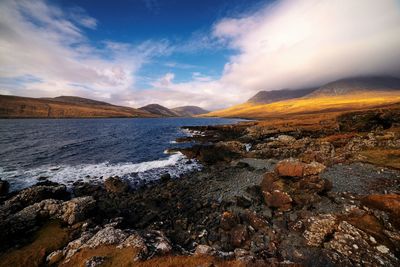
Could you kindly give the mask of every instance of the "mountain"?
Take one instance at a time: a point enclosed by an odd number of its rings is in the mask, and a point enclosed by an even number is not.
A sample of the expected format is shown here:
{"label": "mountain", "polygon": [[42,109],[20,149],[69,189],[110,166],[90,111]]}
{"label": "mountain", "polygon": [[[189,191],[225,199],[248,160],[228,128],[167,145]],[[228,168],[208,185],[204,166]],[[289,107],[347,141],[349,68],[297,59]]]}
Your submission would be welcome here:
{"label": "mountain", "polygon": [[178,113],[165,107],[158,104],[149,104],[138,109],[140,110],[148,112],[154,114],[164,117],[178,117],[182,116]]}
{"label": "mountain", "polygon": [[179,114],[180,116],[185,117],[191,117],[197,115],[209,113],[210,112],[206,110],[196,106],[181,106],[183,107],[178,107],[171,109],[173,111]]}
{"label": "mountain", "polygon": [[64,96],[53,98],[32,98],[4,95],[0,95],[0,117],[3,118],[79,118],[88,117],[92,118],[121,117],[156,117],[158,116],[148,112],[132,108],[113,105],[108,103],[72,96]]}
{"label": "mountain", "polygon": [[345,95],[357,93],[362,93],[374,91],[378,92],[382,92],[386,91],[389,92],[397,90],[400,90],[400,79],[398,78],[387,76],[366,76],[368,77],[363,77],[347,78],[334,81],[324,85],[319,88],[309,95],[307,97],[328,96],[332,96]]}
{"label": "mountain", "polygon": [[205,115],[211,117],[229,117],[252,118],[264,118],[282,116],[290,114],[308,114],[328,112],[338,112],[363,109],[367,108],[382,107],[396,103],[400,103],[400,79],[392,77],[380,76],[372,76],[368,77],[364,77],[348,78],[335,81],[325,84],[309,94],[302,97],[287,99],[275,102],[267,103],[258,103],[253,101],[249,101],[243,104],[236,105],[229,108],[217,111],[211,112]]}
{"label": "mountain", "polygon": [[317,89],[318,88],[307,88],[303,89],[296,89],[298,90],[285,89],[270,91],[261,91],[259,92],[248,100],[247,102],[257,104],[266,104],[284,100],[289,99],[297,98],[305,96],[311,93]]}
{"label": "mountain", "polygon": [[72,96],[57,96],[59,97],[49,98],[42,98],[40,99],[45,99],[47,100],[61,102],[65,103],[78,104],[89,105],[108,106],[115,106],[113,105],[105,102],[89,99],[80,97]]}

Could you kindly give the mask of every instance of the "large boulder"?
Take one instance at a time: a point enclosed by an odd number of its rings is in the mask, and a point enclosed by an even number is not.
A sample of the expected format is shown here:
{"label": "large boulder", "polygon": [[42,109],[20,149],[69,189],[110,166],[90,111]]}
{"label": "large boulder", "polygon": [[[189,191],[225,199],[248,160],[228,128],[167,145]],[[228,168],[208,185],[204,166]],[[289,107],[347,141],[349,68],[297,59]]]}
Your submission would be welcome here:
{"label": "large boulder", "polygon": [[283,160],[277,163],[276,168],[276,172],[278,176],[283,177],[302,177],[304,173],[305,166],[306,165],[298,160],[290,158],[290,159]]}
{"label": "large boulder", "polygon": [[[96,253],[100,254],[95,256],[97,257],[107,256],[107,253],[128,248],[132,248],[135,253],[130,257],[132,257],[131,261],[135,261],[140,259],[148,253],[148,247],[144,239],[138,233],[130,231],[118,229],[112,226],[107,226],[94,233],[91,231],[84,232],[79,238],[72,241],[61,251],[63,263],[66,266],[77,261],[81,262],[81,257],[88,261],[87,254],[90,255]],[[48,257],[48,263],[50,263],[53,257]],[[59,258],[60,251],[55,255]],[[88,251],[88,253],[81,253],[84,251]],[[100,250],[95,250],[99,248],[103,248]]]}
{"label": "large boulder", "polygon": [[313,175],[317,175],[324,171],[326,167],[322,164],[314,161],[308,164],[302,162],[296,159],[294,159],[290,158],[290,159],[283,160],[277,163],[276,168],[276,172],[278,176],[283,177],[303,177]]}
{"label": "large boulder", "polygon": [[78,198],[75,198],[69,201],[64,202],[61,200],[47,199],[29,206],[13,214],[3,217],[0,221],[0,238],[11,238],[16,235],[21,235],[28,231],[34,230],[37,225],[42,221],[48,219],[59,219],[71,225],[83,220],[87,218],[95,206],[95,200],[91,197],[82,197]]}
{"label": "large boulder", "polygon": [[398,194],[372,194],[374,195],[369,195],[363,198],[361,201],[364,205],[369,207],[375,209],[381,210],[386,212],[389,213],[391,219],[396,226],[400,229],[400,195]]}
{"label": "large boulder", "polygon": [[39,202],[43,200],[48,199],[66,200],[70,198],[70,195],[67,191],[65,185],[49,182],[43,182],[45,183],[40,183],[29,188],[24,189],[17,194],[11,198],[5,201],[3,205],[0,209],[0,212],[13,213],[24,208],[28,206]]}
{"label": "large boulder", "polygon": [[295,159],[289,159],[278,162],[274,172],[265,173],[262,181],[260,185],[261,190],[265,203],[268,207],[277,209],[283,211],[287,211],[291,209],[294,204],[302,206],[314,203],[320,200],[320,194],[326,193],[328,191],[332,188],[331,183],[327,180],[320,178],[319,174],[325,169],[324,165],[317,162],[312,162],[307,164]]}
{"label": "large boulder", "polygon": [[337,230],[334,232],[332,240],[324,244],[324,248],[335,251],[341,256],[332,257],[333,261],[340,266],[344,266],[343,262],[350,262],[354,265],[361,266],[366,263],[370,266],[400,266],[400,260],[394,255],[393,251],[383,244],[379,244],[376,240],[361,230],[355,227],[346,221],[342,221],[338,226]]}

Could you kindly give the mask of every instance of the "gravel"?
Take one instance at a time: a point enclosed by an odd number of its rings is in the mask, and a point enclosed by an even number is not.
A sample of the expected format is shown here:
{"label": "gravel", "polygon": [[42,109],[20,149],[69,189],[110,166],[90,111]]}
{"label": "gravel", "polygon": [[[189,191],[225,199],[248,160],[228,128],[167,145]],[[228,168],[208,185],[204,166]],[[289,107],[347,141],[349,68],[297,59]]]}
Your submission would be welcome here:
{"label": "gravel", "polygon": [[348,165],[338,164],[327,168],[321,176],[333,182],[333,192],[348,192],[360,194],[400,192],[400,186],[399,182],[400,178],[400,171],[379,167],[373,165],[361,163],[353,163]]}

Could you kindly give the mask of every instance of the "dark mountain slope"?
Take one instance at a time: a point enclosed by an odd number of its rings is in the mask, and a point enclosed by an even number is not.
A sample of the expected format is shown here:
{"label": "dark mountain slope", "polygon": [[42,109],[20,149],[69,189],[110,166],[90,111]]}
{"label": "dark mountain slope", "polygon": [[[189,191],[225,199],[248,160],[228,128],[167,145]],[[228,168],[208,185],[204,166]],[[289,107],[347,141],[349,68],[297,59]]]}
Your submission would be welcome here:
{"label": "dark mountain slope", "polygon": [[196,106],[181,106],[183,107],[178,107],[171,109],[173,111],[179,114],[180,116],[185,117],[191,117],[196,115],[205,114],[209,112],[209,111],[206,110]]}
{"label": "dark mountain slope", "polygon": [[266,104],[280,101],[289,99],[298,98],[305,96],[311,93],[317,89],[315,88],[308,88],[304,89],[293,90],[289,89],[285,89],[270,91],[261,91],[259,92],[247,101],[247,102],[257,104]]}

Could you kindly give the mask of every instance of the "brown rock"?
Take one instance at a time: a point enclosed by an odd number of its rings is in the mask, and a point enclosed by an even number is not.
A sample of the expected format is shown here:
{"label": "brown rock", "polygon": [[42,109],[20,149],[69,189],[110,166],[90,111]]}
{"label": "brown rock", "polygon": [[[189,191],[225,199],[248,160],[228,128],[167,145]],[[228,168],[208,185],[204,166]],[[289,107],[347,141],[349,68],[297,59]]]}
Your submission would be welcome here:
{"label": "brown rock", "polygon": [[246,226],[242,225],[238,225],[230,231],[230,241],[232,246],[236,248],[241,247],[249,237],[248,232]]}
{"label": "brown rock", "polygon": [[277,175],[281,176],[282,177],[302,177],[304,173],[305,166],[306,165],[298,160],[292,159],[287,159],[281,161],[277,163],[275,171],[276,171]]}
{"label": "brown rock", "polygon": [[275,173],[271,172],[267,173],[265,173],[262,181],[260,185],[262,191],[271,192],[275,190],[283,190],[284,185],[283,181],[279,179],[279,178]]}
{"label": "brown rock", "polygon": [[203,245],[201,244],[197,246],[195,251],[194,254],[196,256],[213,255],[214,253],[214,249],[211,247],[207,245]]}
{"label": "brown rock", "polygon": [[220,222],[220,227],[225,230],[229,230],[236,226],[239,222],[239,219],[237,215],[231,212],[227,211],[223,212]]}
{"label": "brown rock", "polygon": [[263,192],[265,204],[270,207],[272,208],[276,208],[282,211],[286,211],[291,209],[292,197],[291,199],[290,195],[285,192],[279,191],[280,190],[275,190],[272,192]]}
{"label": "brown rock", "polygon": [[317,175],[324,171],[326,168],[326,166],[322,164],[315,161],[314,161],[309,164],[307,164],[305,165],[303,175],[306,176],[313,175]]}
{"label": "brown rock", "polygon": [[129,185],[124,181],[120,178],[116,176],[117,177],[110,177],[105,180],[104,184],[106,191],[113,193],[120,193],[127,192],[129,189]]}
{"label": "brown rock", "polygon": [[385,194],[387,195],[379,194],[375,194],[373,195],[369,195],[365,197],[361,200],[362,204],[371,208],[372,208],[388,212],[392,220],[396,225],[398,227],[400,227],[400,195],[396,194]]}
{"label": "brown rock", "polygon": [[255,229],[258,230],[265,229],[268,227],[268,223],[263,219],[256,214],[256,212],[249,210],[247,210],[245,214],[246,221]]}
{"label": "brown rock", "polygon": [[325,165],[322,164],[315,161],[310,162],[312,163],[306,164],[296,159],[294,159],[290,158],[290,159],[283,160],[277,163],[275,171],[276,171],[277,175],[281,176],[282,177],[303,177],[313,175],[317,175],[324,171],[326,169]]}

